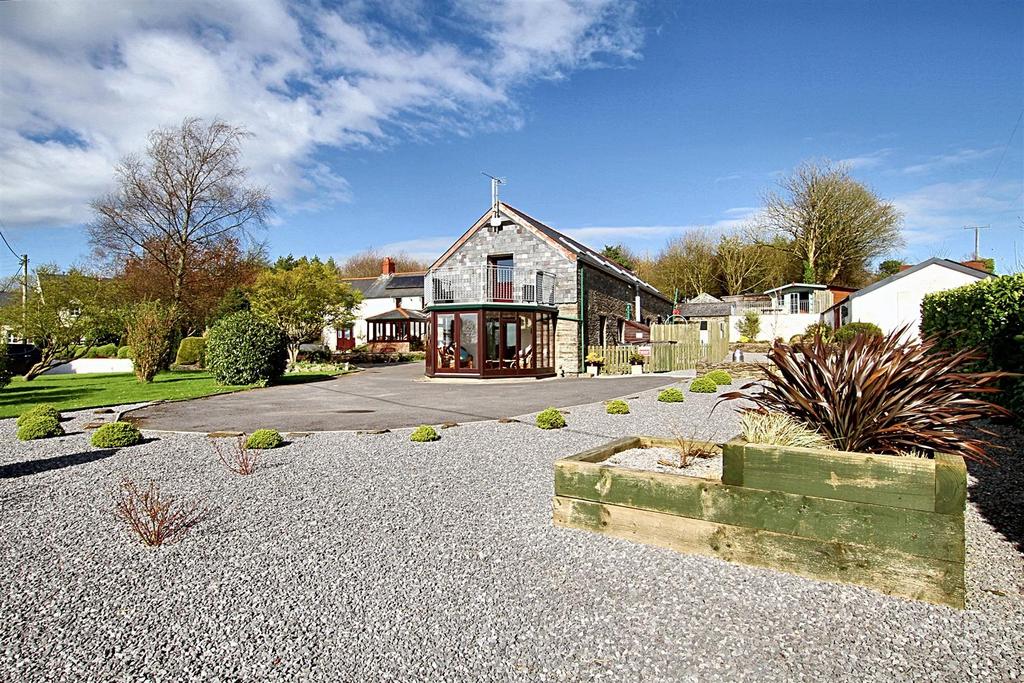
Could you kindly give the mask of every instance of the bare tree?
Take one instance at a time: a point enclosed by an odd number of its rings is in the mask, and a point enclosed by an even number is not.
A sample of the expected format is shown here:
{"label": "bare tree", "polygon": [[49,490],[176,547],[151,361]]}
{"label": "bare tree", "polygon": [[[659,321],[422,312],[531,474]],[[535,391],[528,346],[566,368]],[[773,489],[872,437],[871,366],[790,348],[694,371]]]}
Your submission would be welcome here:
{"label": "bare tree", "polygon": [[890,203],[882,200],[864,185],[851,178],[846,167],[823,164],[805,163],[781,183],[781,193],[767,193],[764,202],[764,225],[773,234],[786,240],[784,246],[798,262],[803,263],[804,278],[823,284],[834,284],[840,280],[862,278],[870,261],[903,245],[900,233],[902,214]]}
{"label": "bare tree", "polygon": [[716,251],[719,277],[724,293],[729,295],[746,293],[755,289],[762,288],[766,278],[762,255],[764,247],[746,241],[738,234],[721,236]]}
{"label": "bare tree", "polygon": [[205,253],[245,234],[250,226],[263,225],[272,205],[265,189],[248,185],[246,181],[247,171],[240,163],[240,144],[247,132],[217,119],[208,124],[197,118],[186,118],[180,126],[153,130],[144,157],[128,156],[119,163],[115,173],[118,187],[114,192],[94,201],[92,205],[97,217],[89,227],[90,240],[97,255],[115,259],[121,264],[144,258],[155,263],[170,275],[170,301],[176,305],[181,303],[188,274]]}
{"label": "bare tree", "polygon": [[340,266],[340,270],[343,277],[372,277],[380,275],[382,271],[382,260],[389,255],[394,261],[397,272],[415,272],[424,271],[430,266],[430,262],[425,262],[401,252],[393,254],[386,254],[375,248],[370,248],[353,255],[346,259]]}

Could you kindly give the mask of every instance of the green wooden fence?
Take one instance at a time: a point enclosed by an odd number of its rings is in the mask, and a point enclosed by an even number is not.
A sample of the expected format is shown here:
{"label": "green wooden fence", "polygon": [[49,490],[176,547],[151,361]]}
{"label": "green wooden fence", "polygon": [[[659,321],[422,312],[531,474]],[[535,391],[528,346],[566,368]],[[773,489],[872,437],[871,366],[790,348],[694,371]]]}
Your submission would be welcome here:
{"label": "green wooden fence", "polygon": [[[728,353],[728,325],[714,320],[707,322],[703,335],[707,343],[702,343],[701,322],[669,325],[656,324],[651,326],[650,354],[644,357],[644,372],[655,372],[694,369],[699,361],[705,360],[715,362],[723,360]],[[605,358],[602,374],[629,374],[631,370],[629,359],[633,352],[638,351],[638,345],[621,345],[617,346],[588,346],[588,353],[596,353]]]}

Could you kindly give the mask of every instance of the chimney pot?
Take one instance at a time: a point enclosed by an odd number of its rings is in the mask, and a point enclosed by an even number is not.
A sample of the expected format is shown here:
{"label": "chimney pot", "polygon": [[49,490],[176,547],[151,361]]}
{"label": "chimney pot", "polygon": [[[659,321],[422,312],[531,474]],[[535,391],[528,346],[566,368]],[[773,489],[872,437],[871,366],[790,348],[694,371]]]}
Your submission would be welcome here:
{"label": "chimney pot", "polygon": [[382,275],[394,274],[396,271],[395,261],[390,257],[385,257],[382,261]]}

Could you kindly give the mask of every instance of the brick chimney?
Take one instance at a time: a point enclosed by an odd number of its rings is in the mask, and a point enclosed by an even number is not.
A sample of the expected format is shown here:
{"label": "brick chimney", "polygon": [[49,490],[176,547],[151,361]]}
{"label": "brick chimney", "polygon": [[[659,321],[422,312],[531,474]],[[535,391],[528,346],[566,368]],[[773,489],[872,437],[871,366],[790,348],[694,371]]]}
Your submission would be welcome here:
{"label": "brick chimney", "polygon": [[984,272],[988,272],[988,266],[985,261],[977,260],[967,260],[962,262],[962,265]]}
{"label": "brick chimney", "polygon": [[394,259],[390,257],[385,257],[382,261],[382,275],[388,275],[396,273],[396,267]]}
{"label": "brick chimney", "polygon": [[900,271],[898,272],[902,272],[914,267],[913,265],[909,264],[901,264],[900,267]]}

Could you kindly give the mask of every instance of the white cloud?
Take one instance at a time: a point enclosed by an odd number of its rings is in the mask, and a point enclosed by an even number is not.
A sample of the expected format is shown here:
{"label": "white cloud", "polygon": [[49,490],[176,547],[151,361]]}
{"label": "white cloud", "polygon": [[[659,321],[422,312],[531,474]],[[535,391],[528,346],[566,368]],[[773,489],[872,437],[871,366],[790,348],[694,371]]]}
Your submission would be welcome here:
{"label": "white cloud", "polygon": [[759,209],[750,207],[734,207],[722,212],[724,217],[707,223],[669,225],[631,226],[587,226],[565,229],[564,232],[575,239],[586,244],[592,248],[601,249],[606,244],[623,243],[628,246],[651,240],[667,240],[690,231],[701,230],[717,235],[740,229],[756,221]]}
{"label": "white cloud", "polygon": [[906,174],[923,174],[987,158],[998,152],[1000,148],[989,148],[987,149],[962,149],[954,152],[933,156],[920,163],[909,165],[903,168],[902,172]]}
{"label": "white cloud", "polygon": [[468,134],[481,129],[522,125],[516,102],[517,89],[537,79],[563,78],[573,70],[636,59],[642,38],[630,4],[603,0],[554,0],[539,2],[457,0],[449,16],[435,20],[436,9],[411,0],[375,9],[374,19],[357,1],[328,9],[317,4],[286,5],[280,0],[183,1],[172,3],[3,3],[0,7],[0,95],[5,103],[0,131],[0,213],[10,225],[62,225],[78,223],[88,216],[87,202],[110,184],[113,166],[122,155],[143,149],[148,130],[178,123],[187,116],[220,117],[251,130],[244,157],[255,177],[291,210],[324,208],[351,196],[343,171],[325,162],[325,150],[392,144],[405,136]]}
{"label": "white cloud", "polygon": [[1019,185],[1012,182],[990,185],[986,181],[977,179],[958,182],[935,183],[892,198],[892,203],[904,213],[904,236],[909,244],[927,244],[940,242],[949,236],[951,231],[1003,216],[1010,220],[1015,210],[1019,211]]}
{"label": "white cloud", "polygon": [[860,155],[839,160],[839,164],[844,165],[854,171],[860,171],[873,169],[879,167],[892,152],[890,148],[884,148],[876,151]]}

